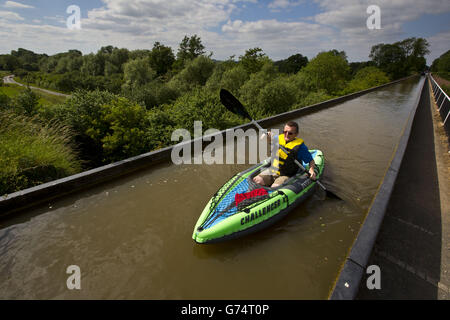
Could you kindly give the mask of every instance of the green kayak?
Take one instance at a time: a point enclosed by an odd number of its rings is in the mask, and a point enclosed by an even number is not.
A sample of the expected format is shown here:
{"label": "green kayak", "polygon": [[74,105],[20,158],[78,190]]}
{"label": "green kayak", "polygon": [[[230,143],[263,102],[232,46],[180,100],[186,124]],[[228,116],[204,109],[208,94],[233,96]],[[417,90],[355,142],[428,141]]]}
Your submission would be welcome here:
{"label": "green kayak", "polygon": [[[283,217],[291,210],[313,193],[317,183],[309,179],[307,175],[299,169],[299,172],[280,186],[275,188],[263,187],[253,182],[253,178],[262,171],[270,167],[270,158],[236,175],[218,190],[205,207],[196,224],[192,236],[195,241],[202,244],[211,243],[232,239],[260,230],[274,223]],[[317,180],[322,176],[324,168],[324,156],[320,150],[309,150],[316,164]],[[308,164],[302,164],[308,170]]]}

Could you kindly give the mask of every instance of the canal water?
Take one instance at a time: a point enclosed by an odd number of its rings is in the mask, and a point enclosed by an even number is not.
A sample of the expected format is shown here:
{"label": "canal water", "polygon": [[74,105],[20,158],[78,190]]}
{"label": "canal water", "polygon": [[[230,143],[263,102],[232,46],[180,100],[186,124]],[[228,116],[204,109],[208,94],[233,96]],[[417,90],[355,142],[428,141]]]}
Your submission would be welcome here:
{"label": "canal water", "polygon": [[[262,231],[233,241],[208,245],[198,245],[191,238],[194,226],[205,205],[218,188],[237,172],[246,169],[250,165],[186,165],[162,164],[97,187],[51,202],[8,220],[0,222],[0,299],[326,299],[366,215],[392,157],[407,119],[419,93],[420,78],[412,78],[336,106],[296,119],[300,125],[300,136],[309,148],[322,150],[326,158],[324,184],[343,200],[324,198],[318,192],[291,212],[285,219]],[[77,265],[81,275],[81,290],[69,290],[67,267]],[[272,128],[282,130],[283,122]]]}

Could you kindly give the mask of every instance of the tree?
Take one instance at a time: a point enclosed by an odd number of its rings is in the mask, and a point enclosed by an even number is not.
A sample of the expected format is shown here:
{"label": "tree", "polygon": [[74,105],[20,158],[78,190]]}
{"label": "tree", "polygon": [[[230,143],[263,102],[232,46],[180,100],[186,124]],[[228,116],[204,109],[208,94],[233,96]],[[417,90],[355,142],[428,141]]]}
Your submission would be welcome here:
{"label": "tree", "polygon": [[394,80],[403,77],[407,75],[408,71],[406,60],[406,53],[404,49],[398,44],[379,44],[372,47],[371,52],[369,56],[375,63],[377,67],[384,71]]}
{"label": "tree", "polygon": [[249,79],[249,75],[246,71],[244,67],[242,65],[238,65],[233,68],[224,72],[220,83],[220,88],[224,88],[229,90],[233,92],[238,92],[241,86]]}
{"label": "tree", "polygon": [[307,65],[308,61],[308,58],[300,54],[295,54],[284,60],[279,61],[275,62],[275,64],[279,69],[280,72],[289,74],[293,74],[297,73],[300,69]]}
{"label": "tree", "polygon": [[101,107],[101,111],[102,115],[98,122],[99,123],[98,130],[95,126],[91,131],[96,133],[97,137],[99,132],[106,161],[116,161],[141,154],[149,151],[147,140],[146,129],[148,126],[146,112],[145,108],[137,104],[131,102],[125,98],[120,97]]}
{"label": "tree", "polygon": [[89,163],[90,167],[94,167],[102,164],[104,157],[101,139],[104,137],[103,131],[107,129],[101,128],[102,106],[109,103],[118,97],[110,92],[97,90],[93,91],[81,90],[76,90],[58,109],[57,120],[69,126],[75,135],[75,141],[80,151],[81,158]]}
{"label": "tree", "polygon": [[426,39],[413,37],[391,44],[378,44],[372,47],[369,57],[375,62],[376,66],[387,73],[393,79],[397,79],[406,76],[412,72],[418,72],[424,70],[426,67],[426,62],[424,58],[429,52],[428,48],[429,44]]}
{"label": "tree", "polygon": [[331,52],[333,55],[341,57],[346,61],[348,62],[347,56],[345,52],[346,51],[339,51],[335,49],[332,50],[328,52]]}
{"label": "tree", "polygon": [[439,73],[439,76],[443,77],[449,80],[450,80],[450,50],[449,50],[443,54],[438,58],[433,61],[431,68],[432,71],[435,72]]}
{"label": "tree", "polygon": [[202,121],[202,125],[204,130],[211,128],[222,130],[238,124],[240,120],[235,120],[239,118],[226,111],[226,109],[220,102],[219,96],[216,92],[212,92],[204,88],[197,87],[190,92],[178,98],[173,105],[168,106],[165,111],[173,117],[171,118],[175,121],[178,128],[184,128],[190,130],[193,134],[194,124],[195,121]]}
{"label": "tree", "polygon": [[309,78],[313,86],[317,89],[324,89],[329,94],[335,94],[344,88],[350,73],[349,65],[343,56],[339,54],[337,55],[332,51],[320,53],[308,63],[308,65],[302,70]]}
{"label": "tree", "polygon": [[190,60],[192,60],[199,56],[204,54],[205,53],[204,49],[205,49],[204,45],[202,43],[201,38],[196,35],[190,37],[186,36],[185,36],[181,42],[179,46],[179,49],[177,55],[177,59],[182,61],[184,62]]}
{"label": "tree", "polygon": [[22,109],[25,114],[29,116],[31,116],[35,114],[39,103],[39,96],[35,93],[29,88],[27,87],[24,91],[19,94],[15,99],[15,106],[20,109]]}
{"label": "tree", "polygon": [[5,55],[0,55],[0,68],[1,70],[5,70],[12,71],[20,68],[21,67],[21,63],[17,57],[7,54]]}
{"label": "tree", "polygon": [[152,50],[150,54],[150,65],[152,69],[156,71],[157,75],[160,76],[166,74],[170,69],[175,61],[175,57],[173,53],[172,48],[164,46],[157,41],[154,45]]}
{"label": "tree", "polygon": [[97,55],[91,53],[91,54],[83,56],[83,64],[81,68],[81,72],[87,75],[93,76],[104,75],[104,61]]}
{"label": "tree", "polygon": [[175,89],[182,93],[186,92],[192,89],[197,86],[204,86],[206,82],[213,72],[215,65],[213,61],[209,58],[204,56],[200,56],[195,59],[187,63],[186,67],[179,73],[174,77],[171,80],[168,84],[172,89]]}
{"label": "tree", "polygon": [[123,65],[128,61],[130,54],[129,50],[125,48],[117,49],[119,48],[114,48],[110,56],[109,57],[109,62],[114,65],[116,66],[119,71],[117,72],[123,73]]}
{"label": "tree", "polygon": [[390,81],[385,73],[379,69],[373,66],[369,66],[361,69],[356,73],[355,77],[351,80],[346,88],[343,92],[343,94],[347,94],[353,92],[359,91],[373,87],[381,85]]}
{"label": "tree", "polygon": [[152,69],[147,58],[136,58],[138,59],[128,61],[124,66],[124,82],[125,80],[124,87],[126,88],[130,88],[144,85],[149,82],[155,78],[156,74]]}
{"label": "tree", "polygon": [[260,71],[265,62],[268,61],[268,58],[261,48],[256,47],[256,48],[247,49],[244,55],[239,57],[239,63],[243,65],[245,69],[249,74],[254,73]]}

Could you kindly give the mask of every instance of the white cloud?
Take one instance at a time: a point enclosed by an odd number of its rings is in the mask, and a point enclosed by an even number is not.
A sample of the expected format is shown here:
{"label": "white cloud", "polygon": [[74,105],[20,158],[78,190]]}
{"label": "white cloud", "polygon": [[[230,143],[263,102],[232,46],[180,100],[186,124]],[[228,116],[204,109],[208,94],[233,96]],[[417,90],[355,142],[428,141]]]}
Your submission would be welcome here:
{"label": "white cloud", "polygon": [[[347,53],[351,60],[367,60],[372,46],[379,43],[390,43],[402,40],[407,37],[402,27],[405,23],[414,21],[424,14],[442,14],[450,11],[450,2],[438,0],[430,0],[421,2],[412,0],[350,0],[315,0],[323,11],[314,17],[314,21],[320,24],[334,28],[335,32],[333,43],[342,47]],[[381,13],[381,30],[368,30],[366,26],[366,21],[369,16],[366,12],[368,5],[379,5]]]}
{"label": "white cloud", "polygon": [[[249,48],[259,47],[274,60],[283,59],[295,53],[300,53],[311,58],[321,51],[334,49],[346,51],[350,61],[368,60],[371,47],[378,43],[391,43],[406,38],[402,25],[419,17],[424,13],[444,13],[450,11],[449,1],[430,0],[420,4],[409,0],[381,0],[315,0],[322,11],[316,15],[299,21],[288,22],[272,19],[245,21],[242,5],[258,2],[254,0],[174,0],[170,1],[156,0],[102,0],[104,5],[99,8],[92,9],[82,16],[82,30],[67,30],[65,23],[66,16],[53,16],[59,26],[45,25],[50,17],[35,17],[44,21],[41,25],[26,23],[22,17],[16,13],[7,11],[0,11],[0,51],[5,52],[21,47],[51,54],[77,48],[85,53],[96,52],[101,46],[110,45],[131,49],[150,49],[156,41],[170,46],[176,51],[184,35],[199,35],[207,51],[213,51],[215,59],[225,59],[232,55],[240,56]],[[381,7],[382,30],[368,30],[366,26],[367,15],[366,10],[369,4],[377,4]],[[266,9],[301,10],[301,7],[294,7],[299,1],[274,0],[264,5]],[[444,50],[444,46],[449,43],[447,32],[429,38],[431,51]],[[239,19],[233,19],[233,13],[239,13]]]}
{"label": "white cloud", "polygon": [[18,14],[14,12],[6,11],[0,11],[0,18],[12,21],[23,20],[25,19]]}
{"label": "white cloud", "polygon": [[449,45],[450,41],[450,31],[445,31],[447,32],[442,32],[428,38],[427,39],[430,45],[429,49],[431,52],[429,56],[427,58],[427,65],[431,65],[434,60],[439,57],[450,49]]}
{"label": "white cloud", "polygon": [[[244,22],[239,20],[229,21],[221,28],[224,34],[225,43],[232,43],[229,54],[243,54],[245,50],[254,47],[259,47],[274,60],[282,59],[297,53],[301,53],[311,58],[316,55],[319,51],[328,49],[328,44],[331,40],[334,32],[331,28],[325,27],[315,23],[297,22],[283,22],[272,19],[273,20],[261,20],[253,22]],[[227,50],[226,46],[220,50]]]}
{"label": "white cloud", "polygon": [[366,27],[366,21],[369,16],[366,12],[369,5],[376,5],[380,8],[381,14],[381,28],[396,28],[406,22],[412,21],[424,14],[440,14],[450,12],[450,2],[439,0],[418,1],[412,0],[353,0],[315,0],[325,12],[315,16],[315,21],[319,23],[330,25],[345,31],[353,29],[359,29],[361,26]]}
{"label": "white cloud", "polygon": [[27,5],[20,3],[12,1],[6,1],[4,5],[4,7],[11,8],[34,8],[33,6]]}
{"label": "white cloud", "polygon": [[283,0],[274,0],[273,2],[269,3],[268,8],[273,9],[285,9],[289,7],[296,6],[300,5],[303,1],[299,1]]}

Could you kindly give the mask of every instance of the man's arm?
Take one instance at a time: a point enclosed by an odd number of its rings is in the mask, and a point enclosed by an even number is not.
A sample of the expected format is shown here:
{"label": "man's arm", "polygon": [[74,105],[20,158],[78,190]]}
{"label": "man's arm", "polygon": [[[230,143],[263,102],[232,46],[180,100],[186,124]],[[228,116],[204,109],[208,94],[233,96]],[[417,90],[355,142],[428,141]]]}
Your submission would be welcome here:
{"label": "man's arm", "polygon": [[300,147],[297,156],[298,160],[307,163],[309,163],[309,170],[310,178],[315,181],[316,176],[315,169],[315,163],[307,146],[303,143]]}

